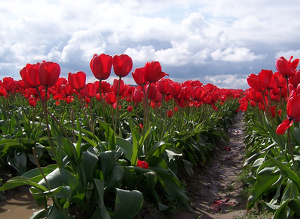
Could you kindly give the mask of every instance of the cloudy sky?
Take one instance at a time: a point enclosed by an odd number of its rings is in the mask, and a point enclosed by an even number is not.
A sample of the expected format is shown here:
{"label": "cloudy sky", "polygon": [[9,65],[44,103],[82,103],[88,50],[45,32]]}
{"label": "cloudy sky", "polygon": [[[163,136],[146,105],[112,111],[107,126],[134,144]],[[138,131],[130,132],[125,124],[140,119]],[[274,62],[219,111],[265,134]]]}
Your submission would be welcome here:
{"label": "cloudy sky", "polygon": [[[89,63],[94,54],[99,54],[103,53],[112,55],[125,53],[132,57],[135,68],[144,66],[147,61],[155,60],[160,62],[163,71],[169,74],[171,79],[178,82],[182,82],[186,80],[199,80],[203,83],[213,83],[219,87],[248,89],[246,77],[252,73],[258,74],[262,69],[270,69],[275,71],[275,59],[280,56],[300,58],[300,21],[299,17],[300,5],[297,0],[284,1],[276,0],[183,0],[54,0],[1,0],[0,9],[0,79],[6,76],[10,76],[16,79],[20,79],[19,70],[28,63],[34,64],[43,60],[57,62],[61,67],[61,77],[67,77],[68,72],[74,73],[81,70],[87,73],[89,82],[95,79],[89,67]],[[125,83],[133,83],[132,76],[128,75],[125,79]],[[114,76],[112,72],[109,82],[113,80]]]}

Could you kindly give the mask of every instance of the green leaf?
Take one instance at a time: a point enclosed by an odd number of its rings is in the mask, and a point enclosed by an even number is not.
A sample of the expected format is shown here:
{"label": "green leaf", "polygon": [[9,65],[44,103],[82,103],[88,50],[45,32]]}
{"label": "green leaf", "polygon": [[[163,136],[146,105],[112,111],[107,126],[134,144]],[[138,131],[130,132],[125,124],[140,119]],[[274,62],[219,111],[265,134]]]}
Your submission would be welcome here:
{"label": "green leaf", "polygon": [[124,173],[124,170],[122,166],[120,165],[115,165],[110,174],[108,179],[106,183],[105,192],[106,193],[112,190],[117,187],[120,187],[120,182],[123,177]]}
{"label": "green leaf", "polygon": [[170,143],[166,143],[166,142],[161,141],[156,143],[151,147],[146,156],[146,161],[152,166],[156,166],[160,163],[162,158],[162,154],[163,154],[166,148],[166,147],[171,145]]}
{"label": "green leaf", "polygon": [[17,148],[25,150],[28,149],[21,143],[23,142],[16,140],[18,139],[1,139],[0,142],[0,148],[10,147],[15,148]]}
{"label": "green leaf", "polygon": [[293,130],[293,132],[292,132],[294,137],[298,144],[300,144],[300,132],[299,128],[295,127]]}
{"label": "green leaf", "polygon": [[116,145],[121,148],[124,153],[125,157],[130,161],[131,161],[133,153],[133,145],[126,139],[121,138],[117,137],[116,140]]}
{"label": "green leaf", "polygon": [[183,161],[185,169],[191,178],[192,177],[194,176],[193,165],[192,163],[184,159],[181,161]]}
{"label": "green leaf", "polygon": [[261,196],[267,192],[272,185],[274,183],[278,180],[279,176],[279,173],[267,173],[267,174],[259,176],[257,179],[253,189],[252,190],[250,197],[248,199],[247,209],[251,209],[256,202],[258,201]]}
{"label": "green leaf", "polygon": [[7,158],[8,162],[8,164],[15,168],[20,174],[22,174],[26,171],[27,161],[27,157],[25,152],[17,152],[17,150],[15,150],[14,153],[14,157],[9,157]]}
{"label": "green leaf", "polygon": [[268,154],[267,153],[268,158],[272,160],[275,164],[283,173],[284,174],[291,180],[295,183],[297,187],[299,192],[300,192],[300,179],[296,173],[286,166],[280,162],[278,161]]}
{"label": "green leaf", "polygon": [[135,184],[137,188],[139,183],[140,185],[139,189],[140,188],[142,188],[143,193],[145,194],[151,191],[155,188],[157,182],[157,178],[156,174],[152,171],[147,171],[147,172],[139,174],[138,175],[134,184]]}
{"label": "green leaf", "polygon": [[108,144],[107,149],[110,150],[115,150],[116,144],[116,139],[115,134],[111,127],[106,123],[102,121],[99,121],[100,125],[104,128],[105,132],[106,142],[108,142]]}
{"label": "green leaf", "polygon": [[22,177],[15,177],[13,178],[8,180],[0,189],[0,191],[2,191],[24,185],[29,185],[34,187],[40,190],[41,191],[47,191],[48,189],[42,185],[39,184],[29,179]]}
{"label": "green leaf", "polygon": [[[26,172],[22,175],[22,177],[27,178],[34,182],[38,183],[42,178],[43,180],[43,177],[39,169],[37,168],[30,170]],[[45,176],[52,172],[54,169],[47,167],[41,167],[41,169],[43,173]]]}
{"label": "green leaf", "polygon": [[289,218],[287,216],[287,203],[289,202],[286,202],[282,204],[281,205],[276,211],[273,217],[273,219],[285,219]]}
{"label": "green leaf", "polygon": [[113,168],[116,163],[115,156],[115,151],[104,151],[106,152],[101,152],[99,155],[100,164],[100,168],[103,173],[105,181],[109,176],[109,175]]}
{"label": "green leaf", "polygon": [[98,195],[96,198],[99,208],[94,213],[91,219],[103,218],[104,219],[110,219],[110,217],[108,213],[104,204],[104,198],[103,200],[104,194],[104,182],[103,180],[95,179],[94,180]]}
{"label": "green leaf", "polygon": [[[45,177],[50,185],[51,189],[61,186],[68,186],[71,188],[72,192],[72,194],[76,194],[85,193],[85,189],[84,189],[76,178],[71,173],[66,170],[62,168],[57,168]],[[46,187],[46,183],[44,179],[43,179],[38,183],[41,185],[42,185]]]}
{"label": "green leaf", "polygon": [[152,167],[148,169],[150,169],[154,171],[158,176],[158,180],[164,188],[167,194],[174,200],[178,201],[189,210],[192,211],[189,205],[189,198],[188,198],[184,189],[180,182],[177,178],[170,170],[158,167]]}
{"label": "green leaf", "polygon": [[46,218],[47,217],[47,213],[46,213],[45,209],[42,209],[38,211],[33,213],[33,215],[29,218],[32,219],[37,219]]}
{"label": "green leaf", "polygon": [[293,199],[288,202],[288,207],[290,207],[299,217],[300,215],[300,201],[297,199]]}
{"label": "green leaf", "polygon": [[264,120],[266,125],[265,127],[266,127],[274,142],[275,142],[279,145],[282,150],[284,150],[285,146],[285,144],[284,135],[279,135],[277,134],[275,129],[269,122],[265,114]]}
{"label": "green leaf", "polygon": [[79,176],[80,176],[83,187],[86,188],[88,182],[92,182],[93,178],[94,171],[97,163],[98,162],[98,158],[95,151],[94,151],[93,147],[90,147],[90,148],[82,153],[81,160],[80,164],[78,165],[80,169],[78,172],[79,172]]}
{"label": "green leaf", "polygon": [[139,212],[142,208],[143,202],[143,197],[142,193],[136,190],[128,191],[129,190],[116,189],[116,196],[115,207],[114,212],[111,213],[111,218],[114,219],[123,219],[132,218],[139,213]]}

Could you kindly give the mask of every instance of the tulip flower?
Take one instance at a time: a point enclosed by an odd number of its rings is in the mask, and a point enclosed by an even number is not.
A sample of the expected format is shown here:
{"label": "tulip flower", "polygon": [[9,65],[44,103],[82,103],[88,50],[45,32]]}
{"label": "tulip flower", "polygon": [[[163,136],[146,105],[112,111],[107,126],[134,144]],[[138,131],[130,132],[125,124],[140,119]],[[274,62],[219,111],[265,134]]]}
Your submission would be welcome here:
{"label": "tulip flower", "polygon": [[170,89],[170,93],[172,97],[172,98],[177,99],[180,93],[181,88],[181,84],[177,82],[173,82],[175,83],[171,83]]}
{"label": "tulip flower", "polygon": [[288,78],[294,74],[295,70],[297,67],[299,63],[299,59],[295,59],[292,63],[293,56],[291,56],[289,60],[287,60],[283,57],[277,58],[275,63],[277,71],[285,78]]}
{"label": "tulip flower", "polygon": [[96,94],[96,87],[94,83],[89,83],[85,85],[82,91],[83,91],[84,96],[89,97],[94,97]]}
{"label": "tulip flower", "polygon": [[287,104],[286,108],[287,114],[287,119],[283,120],[283,122],[277,127],[276,132],[276,133],[280,135],[285,133],[285,132],[293,123],[293,121],[298,122],[300,121],[300,94],[297,95],[295,90],[292,90],[289,98]]}
{"label": "tulip flower", "polygon": [[263,84],[259,75],[251,74],[247,79],[248,85],[256,91],[260,92],[264,92],[266,89]]}
{"label": "tulip flower", "polygon": [[111,73],[112,63],[112,58],[110,55],[102,54],[98,56],[96,53],[91,60],[90,63],[90,67],[92,72],[97,79],[101,80],[105,80],[109,77]]}
{"label": "tulip flower", "polygon": [[145,85],[147,83],[146,76],[146,72],[144,67],[140,67],[142,68],[137,68],[133,71],[135,72],[132,72],[132,76],[137,85]]}
{"label": "tulip flower", "polygon": [[48,86],[54,86],[57,81],[60,75],[60,71],[61,71],[60,67],[57,63],[46,61],[48,62],[44,61],[41,64],[40,62],[38,76],[41,85]]}
{"label": "tulip flower", "polygon": [[1,86],[0,87],[0,96],[2,96],[6,97],[6,95],[7,93],[5,88]]}
{"label": "tulip flower", "polygon": [[125,54],[120,54],[122,55],[115,55],[113,58],[113,68],[116,75],[120,77],[124,77],[127,76],[132,69],[133,63],[131,57]]}
{"label": "tulip flower", "polygon": [[138,88],[134,90],[132,97],[132,101],[136,103],[138,103],[142,102],[143,98],[143,93],[141,89],[139,88]]}
{"label": "tulip flower", "polygon": [[21,70],[20,71],[20,75],[24,82],[31,88],[35,88],[41,85],[40,84],[40,83],[38,75],[39,69],[39,63],[35,64],[28,64]]}
{"label": "tulip flower", "polygon": [[12,92],[16,89],[17,85],[17,82],[11,77],[4,77],[3,80],[3,86],[7,92]]}
{"label": "tulip flower", "polygon": [[148,82],[156,82],[160,80],[162,78],[167,75],[169,75],[163,72],[162,72],[160,63],[157,61],[152,61],[151,63],[147,62],[145,65],[146,78]]}
{"label": "tulip flower", "polygon": [[128,113],[129,112],[132,112],[133,108],[133,106],[129,105],[127,108]]}
{"label": "tulip flower", "polygon": [[273,89],[276,85],[276,82],[274,78],[274,74],[273,74],[272,70],[267,70],[264,69],[259,73],[259,77],[261,82],[263,86],[264,87],[269,90]]}
{"label": "tulip flower", "polygon": [[[119,96],[123,96],[123,95],[125,92],[126,88],[123,80],[122,79],[119,81],[118,79],[114,79],[113,84],[111,88],[112,90],[115,94],[116,95],[117,95],[118,87],[119,86],[120,86],[119,88]],[[120,82],[120,85],[119,84]]]}
{"label": "tulip flower", "polygon": [[155,99],[157,93],[157,89],[155,84],[150,84],[146,85],[146,92],[148,92],[148,98],[151,99]]}
{"label": "tulip flower", "polygon": [[162,78],[162,79],[157,82],[157,86],[158,90],[160,93],[165,95],[166,94],[169,92],[170,81],[167,79]]}
{"label": "tulip flower", "polygon": [[116,97],[115,93],[111,92],[109,94],[108,92],[105,96],[105,101],[109,104],[111,105],[115,103],[116,101]]}
{"label": "tulip flower", "polygon": [[80,71],[78,72],[73,74],[71,73],[68,74],[68,80],[73,89],[77,90],[77,91],[81,90],[85,86],[86,80],[86,73],[82,72],[84,71]]}

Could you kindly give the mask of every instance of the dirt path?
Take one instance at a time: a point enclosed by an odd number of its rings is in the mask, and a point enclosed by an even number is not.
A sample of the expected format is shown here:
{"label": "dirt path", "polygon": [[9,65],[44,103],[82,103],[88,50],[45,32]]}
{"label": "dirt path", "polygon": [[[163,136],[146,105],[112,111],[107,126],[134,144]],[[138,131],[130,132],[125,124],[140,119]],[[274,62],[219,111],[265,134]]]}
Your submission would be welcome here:
{"label": "dirt path", "polygon": [[[216,154],[211,157],[210,162],[206,164],[206,169],[196,170],[195,173],[195,177],[189,182],[187,182],[187,191],[190,196],[193,209],[194,209],[194,213],[186,212],[178,212],[174,218],[179,219],[193,219],[197,218],[206,219],[224,219],[243,218],[246,213],[245,206],[246,208],[246,197],[242,195],[243,187],[242,183],[237,180],[242,173],[243,161],[243,157],[245,153],[245,146],[243,143],[244,137],[243,128],[244,130],[243,115],[244,114],[240,113],[235,117],[235,122],[229,130],[229,134],[230,142],[224,145],[224,150],[219,150]],[[225,150],[228,146],[229,151]]]}

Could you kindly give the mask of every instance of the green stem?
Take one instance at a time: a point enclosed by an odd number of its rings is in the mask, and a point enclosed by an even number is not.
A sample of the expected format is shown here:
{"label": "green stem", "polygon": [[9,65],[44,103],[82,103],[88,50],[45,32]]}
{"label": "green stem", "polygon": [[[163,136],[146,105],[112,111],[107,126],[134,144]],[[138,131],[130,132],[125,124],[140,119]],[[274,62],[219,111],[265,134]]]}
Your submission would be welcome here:
{"label": "green stem", "polygon": [[292,146],[290,136],[290,130],[288,127],[287,133],[288,141],[289,149],[291,157],[293,164],[294,171],[297,173],[298,169],[297,165],[294,159],[294,155]]}
{"label": "green stem", "polygon": [[46,185],[47,183],[48,190],[53,201],[57,206],[60,210],[62,213],[63,211],[63,210],[60,205],[55,196],[51,194],[50,189],[51,191],[51,187],[42,170],[36,155],[35,149],[34,147],[32,148],[34,157],[36,164],[37,165],[40,172],[42,176],[45,181]]}
{"label": "green stem", "polygon": [[[45,91],[45,100],[43,105],[44,109],[45,121],[46,121],[47,133],[49,139],[49,143],[55,160],[56,162],[59,166],[60,167],[61,162],[58,162],[58,160],[56,154],[56,150],[54,148],[50,132],[48,117],[47,112],[47,98],[48,90],[48,86],[46,86]],[[41,101],[43,101],[41,96],[39,92],[39,94],[41,99]]]}
{"label": "green stem", "polygon": [[[119,95],[121,80],[121,76],[119,76],[118,86],[117,91],[117,100],[116,111],[116,115],[114,128],[114,132],[116,135],[116,131],[118,124],[119,120],[118,116],[119,118]],[[120,132],[119,133],[120,135]]]}
{"label": "green stem", "polygon": [[104,122],[106,121],[104,107],[102,97],[102,93],[101,84],[102,80],[99,80],[99,90],[100,100],[100,104],[102,111],[102,115]]}
{"label": "green stem", "polygon": [[94,134],[94,131],[90,121],[83,107],[83,105],[81,95],[79,91],[78,91],[80,103],[81,108],[84,114],[90,128],[92,133]]}

